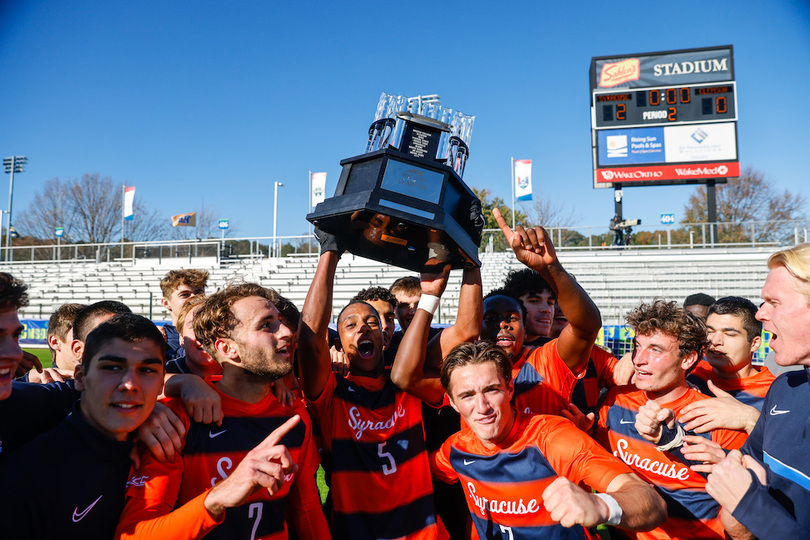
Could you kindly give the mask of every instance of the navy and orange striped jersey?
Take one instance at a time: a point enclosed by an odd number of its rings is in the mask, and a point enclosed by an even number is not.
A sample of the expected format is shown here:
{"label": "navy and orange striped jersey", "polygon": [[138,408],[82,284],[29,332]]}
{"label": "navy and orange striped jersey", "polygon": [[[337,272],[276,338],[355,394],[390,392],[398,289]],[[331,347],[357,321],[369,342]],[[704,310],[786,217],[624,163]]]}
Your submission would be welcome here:
{"label": "navy and orange striped jersey", "polygon": [[[210,538],[245,538],[281,540],[288,538],[286,513],[293,518],[298,538],[329,538],[328,526],[322,512],[315,477],[319,462],[312,436],[312,427],[304,405],[297,400],[292,407],[283,407],[270,391],[264,399],[254,404],[243,402],[221,392],[209,381],[210,385],[219,393],[224,415],[221,425],[197,423],[190,419],[180,399],[170,399],[164,403],[180,417],[186,428],[182,453],[172,461],[158,462],[148,451],[141,453],[141,464],[128,484],[126,505],[117,532],[117,538]],[[297,472],[286,477],[283,488],[271,497],[266,489],[259,489],[241,505],[227,510],[221,523],[214,522],[202,503],[207,491],[234,471],[247,453],[260,443],[275,429],[295,414],[300,414],[301,420],[279,443],[285,445],[298,468]]]}
{"label": "navy and orange striped jersey", "polygon": [[694,385],[705,395],[713,396],[708,387],[707,381],[711,380],[717,387],[731,395],[744,404],[752,406],[761,411],[765,396],[775,378],[765,365],[761,367],[756,375],[743,378],[726,379],[718,376],[713,370],[709,363],[703,360],[687,375],[687,381]]}
{"label": "navy and orange striped jersey", "polygon": [[525,348],[521,357],[513,363],[512,380],[515,388],[513,403],[519,411],[529,414],[551,414],[560,415],[570,401],[576,378],[560,357],[557,350],[557,340],[555,339],[536,349]]}
{"label": "navy and orange striped jersey", "polygon": [[390,379],[390,371],[376,378],[348,376],[330,373],[325,389],[316,401],[306,401],[322,436],[324,468],[331,471],[332,531],[335,538],[363,539],[395,538],[420,539],[436,539],[438,532],[428,459],[425,444],[420,400],[398,389]]}
{"label": "navy and orange striped jersey", "polygon": [[597,345],[593,345],[589,359],[587,363],[582,370],[575,374],[577,379],[572,393],[571,402],[578,407],[580,411],[586,414],[590,412],[596,412],[600,395],[602,389],[609,389],[615,386],[613,372],[618,361],[615,356]]}
{"label": "navy and orange striped jersey", "polygon": [[[680,447],[666,452],[659,451],[654,444],[644,439],[635,429],[635,418],[640,407],[646,404],[648,398],[644,392],[632,386],[621,386],[611,390],[600,411],[597,436],[619,458],[629,465],[640,476],[654,485],[667,504],[669,518],[658,528],[645,533],[635,533],[638,539],[724,539],[724,530],[719,518],[719,505],[705,491],[706,475],[693,471],[689,466],[698,463],[686,460],[682,455]],[[726,450],[737,449],[745,442],[746,432],[731,430],[719,429],[701,435],[719,444]],[[673,410],[677,418],[687,404],[709,398],[689,387],[684,395],[669,403],[659,403],[661,407]]]}
{"label": "navy and orange striped jersey", "polygon": [[619,475],[632,472],[629,467],[612,456],[587,435],[565,418],[548,415],[528,415],[518,412],[515,421],[507,437],[501,443],[489,448],[468,428],[450,437],[437,452],[431,455],[431,467],[437,477],[448,483],[461,481],[472,519],[479,538],[537,539],[542,538],[593,538],[591,532],[579,526],[567,528],[552,520],[543,503],[542,494],[546,487],[560,475],[577,484],[582,483],[603,493],[612,480]]}

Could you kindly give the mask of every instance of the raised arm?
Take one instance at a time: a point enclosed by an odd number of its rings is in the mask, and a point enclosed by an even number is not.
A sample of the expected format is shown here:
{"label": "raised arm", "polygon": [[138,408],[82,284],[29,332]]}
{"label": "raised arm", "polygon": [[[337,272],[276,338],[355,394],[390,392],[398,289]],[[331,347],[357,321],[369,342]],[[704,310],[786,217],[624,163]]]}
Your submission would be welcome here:
{"label": "raised arm", "polygon": [[431,341],[428,346],[426,364],[440,370],[443,359],[453,348],[462,343],[476,340],[480,333],[483,316],[483,301],[481,271],[479,267],[464,268],[457,313],[455,323],[441,332],[438,337]]}
{"label": "raised arm", "polygon": [[601,317],[598,309],[585,291],[561,265],[550,237],[542,227],[538,226],[527,230],[519,225],[513,232],[498,209],[494,207],[493,215],[520,262],[540,273],[552,288],[559,304],[570,323],[561,333],[557,345],[559,354],[567,366],[575,373],[580,371],[588,361],[591,349],[601,327]]}
{"label": "raised arm", "polygon": [[444,391],[440,383],[438,369],[425,366],[425,362],[430,326],[433,316],[433,311],[446,287],[450,269],[449,265],[440,265],[432,258],[421,275],[422,296],[413,318],[401,341],[391,372],[391,380],[401,389],[432,405],[438,405],[443,399]]}
{"label": "raised arm", "polygon": [[315,400],[320,396],[327,383],[331,368],[331,364],[328,346],[328,326],[332,311],[334,279],[340,254],[336,249],[329,249],[329,244],[324,242],[319,238],[322,243],[320,259],[301,313],[299,329],[299,364],[301,385],[304,396],[308,399]]}

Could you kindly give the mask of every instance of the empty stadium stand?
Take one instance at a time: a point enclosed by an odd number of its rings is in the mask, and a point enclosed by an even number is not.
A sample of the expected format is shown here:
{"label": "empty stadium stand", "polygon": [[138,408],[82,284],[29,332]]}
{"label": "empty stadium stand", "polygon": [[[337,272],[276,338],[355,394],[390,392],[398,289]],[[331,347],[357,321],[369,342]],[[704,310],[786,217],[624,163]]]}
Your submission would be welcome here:
{"label": "empty stadium stand", "polygon": [[[96,263],[83,261],[0,263],[0,269],[23,279],[30,287],[31,304],[21,312],[23,317],[47,319],[58,306],[66,302],[90,303],[103,299],[119,300],[130,306],[135,312],[159,321],[169,319],[161,304],[160,278],[170,269],[189,267],[204,268],[210,272],[209,291],[214,291],[233,281],[254,281],[276,289],[301,308],[316,267],[317,258],[310,255],[296,255],[280,258],[259,258],[216,262],[215,258],[196,258],[190,267],[189,258],[173,259],[164,257],[159,263],[149,260],[126,260]],[[621,324],[625,313],[640,302],[660,297],[681,302],[689,294],[701,291],[717,297],[729,295],[743,296],[759,304],[761,287],[767,274],[766,258],[778,247],[665,250],[607,250],[583,252],[562,251],[558,254],[564,265],[578,280],[600,308],[604,324]],[[411,274],[407,271],[347,254],[342,257],[337,273],[334,316],[358,290],[370,286],[390,286],[397,278]],[[484,292],[499,287],[508,271],[522,267],[512,253],[481,253]],[[452,323],[455,317],[462,272],[454,271],[435,322]]]}

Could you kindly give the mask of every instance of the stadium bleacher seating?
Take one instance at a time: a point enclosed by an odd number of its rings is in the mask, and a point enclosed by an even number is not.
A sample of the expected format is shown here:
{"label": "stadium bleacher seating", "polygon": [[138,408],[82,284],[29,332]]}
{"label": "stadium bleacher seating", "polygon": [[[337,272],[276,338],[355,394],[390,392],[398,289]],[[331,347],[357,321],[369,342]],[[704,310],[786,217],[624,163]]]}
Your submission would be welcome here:
{"label": "stadium bleacher seating", "polygon": [[[210,271],[209,291],[214,291],[233,281],[253,281],[276,289],[302,308],[318,259],[310,255],[296,255],[280,258],[247,259],[217,262],[212,258],[199,258],[199,264],[190,265],[187,258],[174,259],[163,258],[160,264],[149,265],[130,260],[95,263],[82,260],[42,263],[0,263],[0,270],[12,273],[30,286],[30,305],[20,312],[24,318],[47,319],[58,306],[66,302],[89,303],[104,299],[119,300],[130,306],[135,312],[159,321],[169,319],[160,302],[159,280],[172,268],[198,267]],[[766,258],[779,248],[728,248],[643,251],[630,249],[582,252],[560,251],[559,256],[567,270],[574,275],[600,308],[604,324],[621,324],[625,313],[640,302],[660,297],[681,302],[690,293],[703,292],[718,297],[730,295],[744,296],[759,305],[761,288],[767,274]],[[389,286],[399,277],[410,275],[409,271],[347,254],[341,259],[336,279],[334,316],[359,289],[371,286]],[[481,253],[484,293],[501,285],[508,271],[522,267],[512,253]],[[455,317],[462,272],[452,273],[436,322],[452,323]]]}

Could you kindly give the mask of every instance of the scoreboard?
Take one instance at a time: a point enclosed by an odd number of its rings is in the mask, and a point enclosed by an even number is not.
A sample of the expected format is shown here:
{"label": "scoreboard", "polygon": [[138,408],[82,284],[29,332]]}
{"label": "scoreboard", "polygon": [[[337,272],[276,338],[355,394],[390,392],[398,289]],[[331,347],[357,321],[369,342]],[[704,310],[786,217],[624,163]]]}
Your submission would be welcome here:
{"label": "scoreboard", "polygon": [[732,46],[723,47],[593,58],[591,65],[591,112],[594,171],[594,188],[605,188],[614,186],[704,183],[711,179],[718,181],[739,175],[736,128],[737,110]]}

